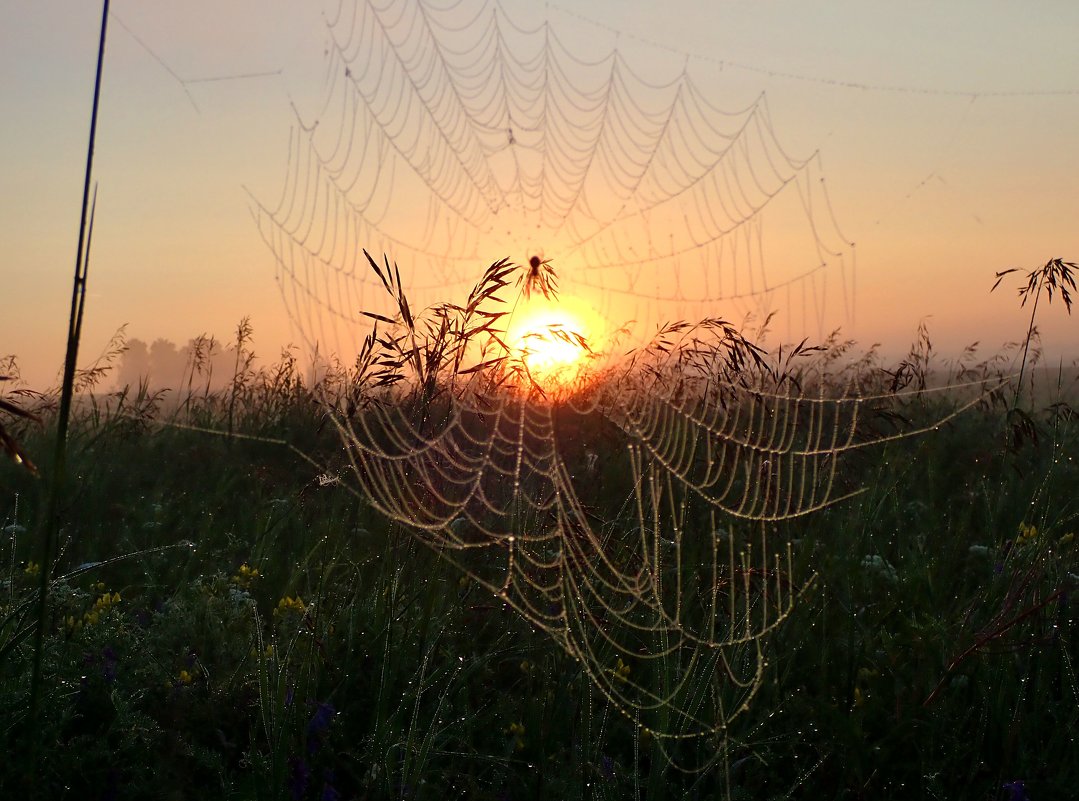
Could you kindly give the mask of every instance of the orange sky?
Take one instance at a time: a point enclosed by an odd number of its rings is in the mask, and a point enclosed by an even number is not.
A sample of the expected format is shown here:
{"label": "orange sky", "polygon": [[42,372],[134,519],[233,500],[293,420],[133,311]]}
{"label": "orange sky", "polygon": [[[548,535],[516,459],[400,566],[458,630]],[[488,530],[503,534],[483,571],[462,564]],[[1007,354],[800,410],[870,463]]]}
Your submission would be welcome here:
{"label": "orange sky", "polygon": [[[1037,15],[1016,4],[976,2],[893,4],[833,3],[822,9],[795,2],[701,2],[671,4],[595,2],[571,4],[587,21],[552,5],[546,21],[574,53],[602,57],[614,48],[635,73],[659,84],[685,73],[710,102],[723,109],[745,109],[764,91],[772,125],[784,153],[799,161],[819,150],[821,171],[806,178],[815,187],[824,176],[838,228],[831,241],[855,241],[856,273],[829,278],[823,315],[802,316],[803,294],[775,293],[770,302],[794,315],[773,333],[776,340],[814,338],[833,326],[898,356],[926,318],[938,350],[952,352],[977,339],[987,354],[1024,335],[1026,320],[1011,290],[989,294],[994,272],[1009,267],[1036,268],[1052,257],[1079,260],[1079,59],[1072,38],[1079,25],[1079,7],[1065,2],[1039,4]],[[316,6],[276,0],[176,4],[115,0],[107,52],[95,174],[100,186],[82,362],[90,361],[120,324],[144,341],[163,336],[181,343],[204,331],[226,338],[242,315],[251,315],[259,351],[271,357],[281,344],[319,338],[314,322],[290,323],[274,275],[274,258],[252,216],[253,198],[272,207],[285,184],[292,110],[317,116],[329,60],[326,25]],[[0,353],[17,353],[26,378],[35,385],[51,384],[60,367],[74,255],[100,8],[68,1],[9,5],[0,34],[0,83],[5,122],[0,128]],[[580,254],[561,258],[554,240],[535,242],[517,215],[512,230],[491,234],[489,262],[506,255],[521,262],[538,247],[561,273],[563,291],[578,295],[617,322],[699,316],[700,305],[655,302],[648,296],[704,292],[695,262],[684,260],[678,281],[655,271],[637,275],[636,298],[589,292],[582,284],[628,287],[625,270],[600,280]],[[769,206],[762,238],[768,280],[777,284],[809,261],[798,196],[791,191]],[[1048,308],[1042,320],[1046,349],[1053,357],[1079,358],[1079,323],[1061,308]],[[391,227],[404,238],[423,226],[408,215],[423,208],[424,183],[395,177]],[[458,300],[437,295],[443,273],[400,256],[420,276],[402,276],[408,282],[435,284],[429,300]],[[543,24],[532,4],[505,0],[505,13],[524,25]],[[740,320],[747,304],[731,301],[703,311]],[[502,154],[488,160],[495,173],[506,168]],[[520,151],[529,145],[524,130],[516,132]],[[653,240],[669,224],[654,219]],[[842,287],[849,286],[853,303],[843,303]],[[378,311],[376,294],[361,300]],[[638,228],[627,222],[627,243]]]}

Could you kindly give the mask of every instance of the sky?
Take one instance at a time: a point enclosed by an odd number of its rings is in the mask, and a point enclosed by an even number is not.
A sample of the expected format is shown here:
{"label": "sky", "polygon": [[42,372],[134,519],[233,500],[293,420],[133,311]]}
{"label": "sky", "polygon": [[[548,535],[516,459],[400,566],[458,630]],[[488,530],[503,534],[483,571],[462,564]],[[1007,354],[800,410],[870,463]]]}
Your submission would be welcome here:
{"label": "sky", "polygon": [[[575,47],[617,48],[638,74],[667,81],[682,68],[717,107],[739,110],[764,93],[775,134],[784,152],[802,159],[816,152],[841,237],[856,244],[852,309],[828,308],[829,321],[865,347],[879,342],[885,354],[902,355],[924,320],[939,352],[952,353],[977,340],[986,356],[1025,335],[1029,310],[1019,310],[1013,280],[991,295],[995,272],[1009,268],[1034,269],[1052,258],[1079,259],[1079,54],[1074,45],[1079,5],[1069,2],[829,2],[645,2],[641,0],[533,3],[504,0],[505,11],[527,21],[546,20]],[[280,0],[168,3],[151,0],[114,0],[109,26],[94,168],[98,197],[81,362],[92,362],[118,327],[147,342],[161,336],[181,344],[203,332],[227,339],[244,315],[254,324],[256,350],[267,356],[312,334],[290,319],[275,277],[274,255],[260,236],[254,202],[272,205],[284,186],[295,108],[308,117],[318,109],[328,55],[326,17],[319,4]],[[0,110],[0,354],[16,353],[25,379],[35,387],[54,384],[61,365],[74,264],[101,8],[88,2],[0,0]],[[1079,320],[1057,305],[1038,310],[1046,351],[1051,360],[1079,358]]]}

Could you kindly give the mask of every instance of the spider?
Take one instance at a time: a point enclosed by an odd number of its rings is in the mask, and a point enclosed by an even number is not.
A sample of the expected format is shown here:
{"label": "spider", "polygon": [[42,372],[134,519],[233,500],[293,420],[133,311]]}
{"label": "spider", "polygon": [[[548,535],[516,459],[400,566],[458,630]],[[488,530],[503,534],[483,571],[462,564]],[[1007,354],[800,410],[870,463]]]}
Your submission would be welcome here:
{"label": "spider", "polygon": [[530,297],[532,292],[537,291],[541,292],[546,299],[557,299],[557,276],[554,270],[549,265],[551,260],[544,260],[538,255],[532,255],[528,261],[529,268],[518,282],[526,299]]}

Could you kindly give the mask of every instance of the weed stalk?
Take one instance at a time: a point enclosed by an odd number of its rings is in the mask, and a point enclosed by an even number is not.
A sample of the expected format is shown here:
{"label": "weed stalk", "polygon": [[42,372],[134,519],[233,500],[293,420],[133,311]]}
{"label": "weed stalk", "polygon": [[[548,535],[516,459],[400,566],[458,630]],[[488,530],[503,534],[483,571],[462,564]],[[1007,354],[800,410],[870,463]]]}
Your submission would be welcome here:
{"label": "weed stalk", "polygon": [[[1036,332],[1035,325],[1038,305],[1043,289],[1048,293],[1048,302],[1052,302],[1054,292],[1058,291],[1069,315],[1071,311],[1071,292],[1076,291],[1076,281],[1074,273],[1079,267],[1076,263],[1064,261],[1060,258],[1050,259],[1043,267],[1028,272],[1025,285],[1021,286],[1018,292],[1022,308],[1033,293],[1034,298],[1028,330],[1023,343],[1023,356],[1012,409],[1017,410],[1030,348]],[[1019,272],[1018,268],[1011,268],[1006,270],[996,273],[996,281],[990,291],[995,290],[1006,276],[1014,272]]]}
{"label": "weed stalk", "polygon": [[42,676],[42,664],[47,611],[47,596],[58,525],[58,509],[64,474],[67,432],[73,396],[79,342],[83,317],[89,257],[89,249],[93,223],[93,210],[96,206],[96,188],[91,208],[91,181],[102,73],[110,1],[103,0],[102,16],[80,222],[60,405],[58,412],[54,460],[40,550],[37,622],[33,640],[33,658],[29,704],[29,721],[34,759],[30,769],[37,772],[38,752],[37,738]]}

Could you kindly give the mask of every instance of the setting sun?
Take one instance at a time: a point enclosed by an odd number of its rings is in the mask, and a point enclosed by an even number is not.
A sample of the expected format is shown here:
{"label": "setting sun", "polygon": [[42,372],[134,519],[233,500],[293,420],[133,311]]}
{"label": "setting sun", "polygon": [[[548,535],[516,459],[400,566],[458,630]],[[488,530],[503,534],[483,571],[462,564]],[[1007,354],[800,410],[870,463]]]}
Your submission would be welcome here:
{"label": "setting sun", "polygon": [[534,298],[517,310],[507,332],[508,342],[514,357],[522,359],[533,379],[543,382],[573,380],[579,376],[581,369],[596,351],[596,340],[601,333],[598,319],[593,311],[583,304],[573,302],[566,298],[555,300]]}

